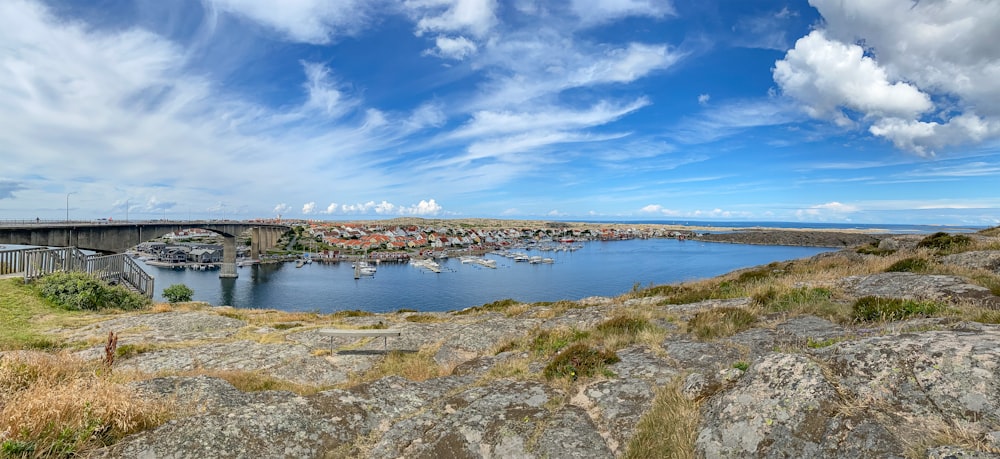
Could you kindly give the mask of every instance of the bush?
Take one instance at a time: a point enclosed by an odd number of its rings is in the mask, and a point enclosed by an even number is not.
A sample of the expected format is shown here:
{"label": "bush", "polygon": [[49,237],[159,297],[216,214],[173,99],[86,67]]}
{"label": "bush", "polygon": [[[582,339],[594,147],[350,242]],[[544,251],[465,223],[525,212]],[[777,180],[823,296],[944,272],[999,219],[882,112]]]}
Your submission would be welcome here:
{"label": "bush", "polygon": [[147,298],[137,293],[132,292],[122,286],[112,286],[86,273],[80,272],[58,272],[43,277],[38,283],[38,291],[42,297],[60,307],[71,310],[89,310],[110,309],[114,308],[126,310],[140,309],[148,306],[151,302]]}
{"label": "bush", "polygon": [[170,303],[187,302],[192,300],[193,290],[188,287],[184,284],[175,284],[163,289],[162,296]]}
{"label": "bush", "polygon": [[943,232],[937,232],[921,240],[916,247],[931,248],[940,251],[945,251],[960,250],[972,244],[972,240],[969,236],[963,235],[953,235]]}
{"label": "bush", "polygon": [[920,272],[926,272],[930,264],[927,259],[912,257],[897,261],[891,265],[886,270],[886,272],[911,272],[915,273]]}
{"label": "bush", "polygon": [[889,321],[900,320],[915,315],[922,315],[929,316],[937,313],[941,308],[933,302],[923,302],[905,299],[869,296],[860,298],[855,302],[853,309],[855,319],[859,321]]}
{"label": "bush", "polygon": [[890,249],[885,249],[879,248],[877,243],[871,243],[857,248],[856,253],[869,255],[882,256],[887,256],[892,254],[896,252],[896,250]]}
{"label": "bush", "polygon": [[653,324],[643,317],[636,317],[628,315],[619,315],[601,323],[596,326],[596,330],[610,335],[629,335],[634,336],[645,330],[653,328]]}
{"label": "bush", "polygon": [[568,377],[574,381],[582,376],[587,377],[592,376],[606,365],[615,363],[620,360],[615,353],[610,351],[593,349],[583,343],[577,343],[568,347],[558,354],[545,368],[543,374],[548,379],[553,379],[559,377]]}

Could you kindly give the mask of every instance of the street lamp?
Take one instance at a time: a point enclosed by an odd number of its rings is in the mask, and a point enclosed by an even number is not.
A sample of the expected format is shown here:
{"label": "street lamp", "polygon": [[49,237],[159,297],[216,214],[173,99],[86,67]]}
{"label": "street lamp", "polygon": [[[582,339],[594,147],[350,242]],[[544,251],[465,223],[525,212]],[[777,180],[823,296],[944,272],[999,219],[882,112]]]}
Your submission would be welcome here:
{"label": "street lamp", "polygon": [[66,221],[68,224],[69,220],[69,196],[72,194],[76,194],[76,192],[68,192],[66,196]]}

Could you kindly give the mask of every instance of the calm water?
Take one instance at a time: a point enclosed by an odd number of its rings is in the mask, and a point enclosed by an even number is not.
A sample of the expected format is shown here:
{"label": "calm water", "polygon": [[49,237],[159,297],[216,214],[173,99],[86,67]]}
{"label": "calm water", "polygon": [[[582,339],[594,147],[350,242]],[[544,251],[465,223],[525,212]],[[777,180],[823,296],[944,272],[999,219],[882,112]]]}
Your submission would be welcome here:
{"label": "calm water", "polygon": [[493,255],[486,256],[498,261],[496,269],[461,263],[457,258],[440,261],[442,272],[438,274],[405,264],[380,264],[375,276],[355,280],[350,263],[330,264],[315,263],[296,268],[294,263],[264,265],[238,268],[239,279],[219,279],[217,271],[174,270],[169,268],[145,267],[156,279],[157,299],[162,301],[161,289],[181,282],[194,290],[194,299],[216,305],[301,311],[331,312],[348,309],[387,312],[404,308],[426,311],[455,310],[508,298],[526,302],[576,300],[591,296],[616,296],[630,291],[636,283],[646,286],[712,277],[737,269],[777,261],[808,257],[829,250],[825,248],[760,246],[661,239],[585,243],[583,248],[573,252],[549,252],[531,251],[526,254],[555,258],[555,264],[531,264]]}

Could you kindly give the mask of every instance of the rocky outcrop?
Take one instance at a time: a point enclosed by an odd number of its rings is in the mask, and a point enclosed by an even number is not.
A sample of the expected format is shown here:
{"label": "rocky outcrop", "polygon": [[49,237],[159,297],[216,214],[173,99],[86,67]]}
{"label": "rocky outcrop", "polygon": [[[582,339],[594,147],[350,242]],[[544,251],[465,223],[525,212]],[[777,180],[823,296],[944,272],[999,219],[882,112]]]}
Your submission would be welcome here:
{"label": "rocky outcrop", "polygon": [[692,239],[715,242],[724,242],[744,244],[797,246],[828,247],[842,248],[870,244],[876,244],[888,236],[857,232],[817,231],[799,230],[772,230],[749,230],[719,233],[699,233]]}
{"label": "rocky outcrop", "polygon": [[[694,433],[694,454],[699,457],[936,457],[1000,457],[1000,325],[942,317],[857,325],[802,313],[760,314],[754,327],[710,341],[689,334],[686,323],[701,312],[722,308],[755,309],[753,298],[714,299],[679,305],[649,297],[626,299],[590,298],[566,309],[551,305],[521,306],[509,312],[438,313],[415,320],[401,313],[346,319],[330,326],[358,327],[379,324],[401,329],[404,336],[390,340],[320,336],[317,325],[305,325],[282,331],[220,316],[218,309],[121,317],[59,333],[77,343],[97,343],[110,330],[120,330],[125,342],[151,344],[147,350],[122,357],[114,368],[148,374],[196,372],[200,370],[248,371],[325,390],[307,395],[283,391],[242,392],[223,380],[205,376],[150,377],[130,384],[146,397],[175,403],[177,418],[155,429],[137,434],[96,453],[101,457],[427,457],[612,458],[624,455],[665,388],[672,387],[700,413]],[[604,373],[592,378],[548,380],[542,375],[546,362],[534,351],[508,346],[511,342],[544,334],[595,333],[598,324],[634,311],[646,311],[657,328],[657,339],[622,345]],[[955,308],[991,303],[997,297],[963,277],[904,273],[885,273],[850,277],[829,283],[838,301],[873,296],[943,301]],[[378,367],[391,351],[423,355],[445,375],[415,382],[396,375],[348,385],[351,376]],[[984,269],[992,263],[956,257],[947,262]],[[79,354],[100,356],[100,347],[91,347]],[[856,252],[823,255],[857,257]]]}

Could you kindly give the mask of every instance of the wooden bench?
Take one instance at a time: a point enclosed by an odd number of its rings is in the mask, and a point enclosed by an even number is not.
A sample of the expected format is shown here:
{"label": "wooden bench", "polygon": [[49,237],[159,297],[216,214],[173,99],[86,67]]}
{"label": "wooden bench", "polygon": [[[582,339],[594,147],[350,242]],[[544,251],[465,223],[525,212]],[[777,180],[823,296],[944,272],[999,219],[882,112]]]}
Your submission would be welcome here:
{"label": "wooden bench", "polygon": [[336,337],[383,337],[385,349],[387,350],[387,337],[397,337],[401,336],[401,331],[396,329],[335,329],[325,328],[318,331],[321,336],[329,336],[331,340],[331,352],[333,352],[333,339]]}

